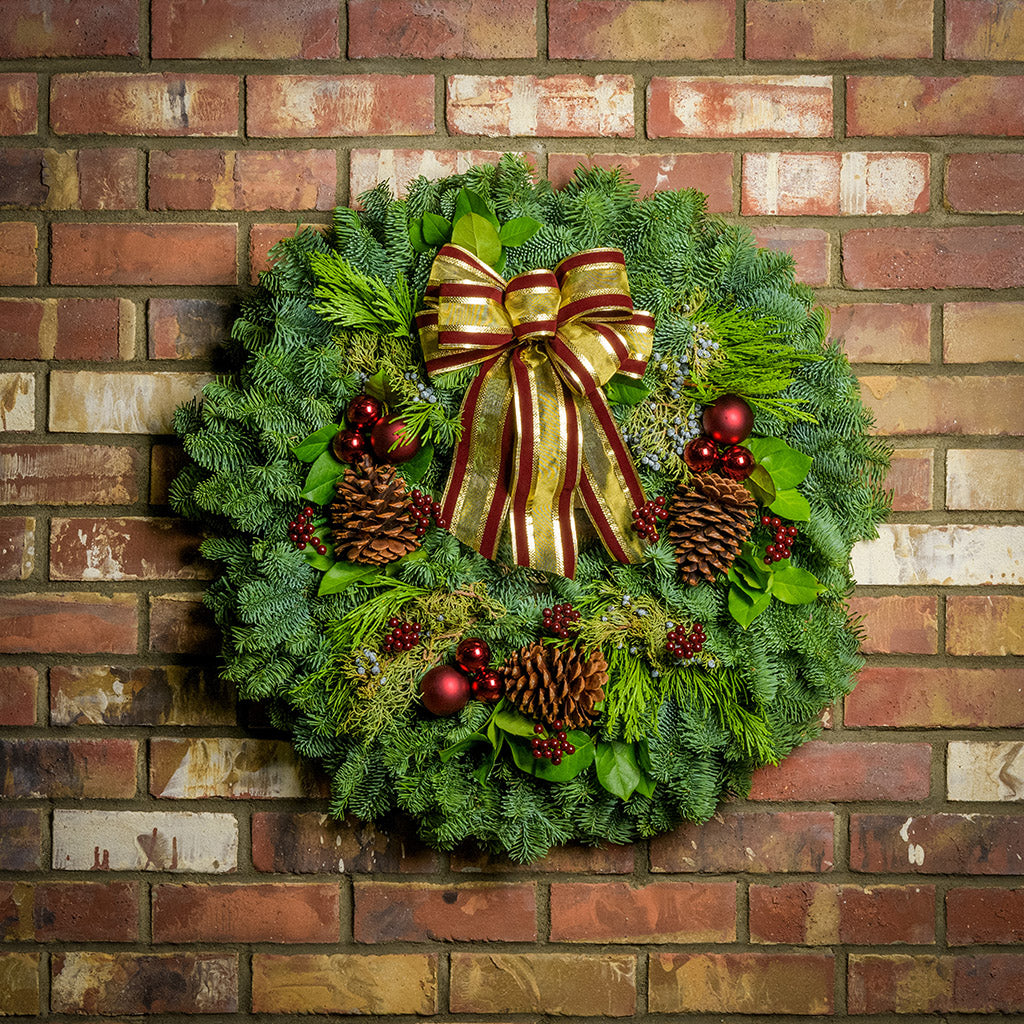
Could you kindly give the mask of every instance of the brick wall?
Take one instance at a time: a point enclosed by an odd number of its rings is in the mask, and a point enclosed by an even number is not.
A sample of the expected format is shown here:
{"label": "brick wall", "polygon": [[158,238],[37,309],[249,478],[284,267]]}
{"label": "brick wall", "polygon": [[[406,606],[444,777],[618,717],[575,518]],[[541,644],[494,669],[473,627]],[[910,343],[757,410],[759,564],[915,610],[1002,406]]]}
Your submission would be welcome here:
{"label": "brick wall", "polygon": [[[1024,747],[1024,483],[1024,224],[1024,0],[389,0],[150,0],[0,0],[0,502],[0,933],[0,1013],[48,1020],[212,1013],[220,1020],[310,1012],[448,1015],[473,1022],[537,1016],[832,1015],[1024,1012]],[[645,188],[699,186],[715,211],[749,224],[763,245],[788,250],[834,316],[882,432],[894,440],[896,513],[878,541],[857,550],[857,611],[867,616],[869,667],[824,737],[758,777],[750,801],[726,806],[714,821],[630,848],[560,851],[527,869],[425,851],[403,836],[324,820],[323,784],[216,681],[210,631],[197,602],[206,575],[191,530],[169,517],[165,492],[178,455],[168,434],[171,410],[207,380],[233,304],[265,262],[267,248],[299,220],[316,222],[377,178],[448,173],[507,149],[525,151],[557,183],[581,160],[624,165]]]}

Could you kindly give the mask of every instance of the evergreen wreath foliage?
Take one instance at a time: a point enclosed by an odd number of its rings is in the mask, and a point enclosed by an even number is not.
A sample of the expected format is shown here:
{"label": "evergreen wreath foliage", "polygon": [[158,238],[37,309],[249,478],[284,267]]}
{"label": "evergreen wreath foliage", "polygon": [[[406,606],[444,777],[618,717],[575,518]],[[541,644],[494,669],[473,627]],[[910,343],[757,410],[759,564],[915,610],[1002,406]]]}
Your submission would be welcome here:
{"label": "evergreen wreath foliage", "polygon": [[[306,227],[274,247],[275,263],[244,301],[229,344],[235,371],[207,385],[201,400],[178,408],[174,424],[190,459],[172,486],[172,506],[209,531],[201,551],[222,569],[204,597],[223,633],[222,671],[245,699],[265,702],[276,725],[290,733],[297,753],[322,763],[332,783],[331,813],[378,820],[397,811],[412,817],[425,842],[446,850],[468,840],[526,862],[567,841],[624,843],[710,817],[723,797],[747,794],[753,770],[779,761],[817,731],[821,711],[851,690],[860,664],[859,629],[848,613],[851,546],[874,533],[889,511],[887,447],[872,437],[855,379],[809,289],[796,283],[788,254],[756,249],[748,230],[708,216],[697,191],[660,192],[638,200],[636,186],[618,171],[582,170],[558,191],[517,158],[440,180],[417,179],[399,201],[384,183],[361,197],[362,210],[337,209],[327,234]],[[295,547],[287,525],[304,505],[328,502],[339,469],[324,452],[348,403],[367,388],[380,387],[423,443],[425,455],[396,467],[413,484],[437,496],[458,434],[461,399],[477,368],[429,380],[413,323],[436,254],[467,190],[501,228],[497,261],[505,278],[601,245],[623,250],[634,304],[655,315],[654,347],[642,382],[610,381],[606,394],[649,498],[671,495],[691,478],[681,447],[698,429],[701,407],[728,393],[741,394],[755,413],[750,449],[761,466],[783,468],[751,478],[755,498],[801,523],[790,559],[766,567],[763,557],[771,530],[759,522],[729,575],[689,587],[680,577],[672,544],[663,535],[637,564],[614,563],[597,541],[582,545],[574,580],[513,566],[505,546],[491,562],[432,525],[418,550],[386,567],[353,566]],[[432,664],[449,662],[465,636],[486,640],[494,663],[537,641],[602,650],[609,666],[604,701],[593,727],[575,732],[576,752],[557,765],[531,755],[532,724],[507,704],[472,701],[451,717],[434,717],[418,701],[418,680]],[[393,617],[419,623],[430,636],[421,647],[387,654],[381,644]],[[680,660],[665,650],[668,633],[700,622],[707,638],[698,656]],[[542,609],[562,603],[581,613],[569,641],[544,634]]]}

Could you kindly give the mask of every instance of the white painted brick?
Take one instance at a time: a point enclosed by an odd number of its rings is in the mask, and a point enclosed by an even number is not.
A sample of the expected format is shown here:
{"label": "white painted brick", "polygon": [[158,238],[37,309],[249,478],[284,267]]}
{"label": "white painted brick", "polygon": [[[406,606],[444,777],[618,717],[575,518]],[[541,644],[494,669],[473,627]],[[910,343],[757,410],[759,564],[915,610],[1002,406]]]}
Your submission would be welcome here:
{"label": "white painted brick", "polygon": [[1024,801],[1024,742],[1010,741],[955,741],[948,744],[947,769],[947,792],[949,800],[966,801]]}

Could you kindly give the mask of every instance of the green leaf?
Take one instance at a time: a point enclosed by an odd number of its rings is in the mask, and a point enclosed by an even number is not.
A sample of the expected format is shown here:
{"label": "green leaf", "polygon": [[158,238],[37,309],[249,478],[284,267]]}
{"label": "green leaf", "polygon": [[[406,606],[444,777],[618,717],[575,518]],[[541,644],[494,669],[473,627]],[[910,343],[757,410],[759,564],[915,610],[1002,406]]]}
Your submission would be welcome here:
{"label": "green leaf", "polygon": [[728,601],[728,609],[730,613],[743,629],[747,629],[757,616],[767,608],[771,599],[771,594],[767,591],[751,595],[739,584],[734,584],[729,588]]}
{"label": "green leaf", "polygon": [[646,774],[642,774],[639,782],[636,787],[636,793],[648,798],[652,797],[656,787],[656,780]]}
{"label": "green leaf", "polygon": [[635,379],[622,375],[614,375],[605,385],[605,393],[610,403],[622,405],[636,405],[643,401],[650,395],[652,388]]}
{"label": "green leaf", "polygon": [[312,566],[321,571],[325,571],[335,564],[336,559],[333,553],[333,544],[330,538],[330,525],[324,524],[316,529],[314,536],[320,540],[327,547],[328,555],[319,555],[312,546],[308,545],[302,552],[303,558]]}
{"label": "green leaf", "polygon": [[778,491],[775,499],[768,507],[779,516],[794,521],[809,521],[811,513],[810,505],[805,497],[793,488]]}
{"label": "green leaf", "polygon": [[497,262],[502,254],[501,242],[494,226],[477,213],[470,213],[460,218],[455,225],[452,235],[452,242],[474,253],[483,261],[492,266]]}
{"label": "green leaf", "polygon": [[824,589],[814,575],[808,571],[791,565],[773,574],[772,589],[772,594],[780,600],[789,604],[807,604],[813,602]]}
{"label": "green leaf", "polygon": [[313,463],[307,476],[301,496],[317,504],[326,504],[335,493],[334,483],[343,476],[346,467],[332,456],[331,452],[325,450]]}
{"label": "green leaf", "polygon": [[417,484],[423,478],[433,459],[434,453],[433,445],[428,442],[423,444],[413,457],[397,465],[396,468],[409,486]]}
{"label": "green leaf", "polygon": [[500,227],[499,222],[493,211],[484,198],[471,189],[463,188],[458,194],[452,222],[457,223],[463,217],[475,214],[483,218],[497,231]]}
{"label": "green leaf", "polygon": [[778,438],[756,438],[747,440],[746,445],[754,456],[759,465],[763,466],[771,476],[778,491],[794,487],[805,479],[813,462],[812,458],[791,447],[784,441]]}
{"label": "green leaf", "polygon": [[430,246],[439,247],[448,242],[452,232],[452,225],[447,219],[437,214],[428,211],[424,213],[422,231],[424,241]]}
{"label": "green leaf", "polygon": [[334,437],[342,428],[339,424],[330,423],[308,436],[291,449],[292,453],[301,461],[313,463],[329,446]]}
{"label": "green leaf", "polygon": [[325,573],[318,590],[318,596],[341,592],[357,582],[377,575],[378,569],[374,566],[357,565],[346,561],[338,561]]}
{"label": "green leaf", "polygon": [[431,247],[426,243],[423,232],[423,226],[422,217],[414,220],[410,221],[409,229],[410,243],[415,252],[427,252]]}
{"label": "green leaf", "polygon": [[638,763],[634,744],[614,740],[609,742],[603,742],[598,745],[595,754],[595,764],[598,780],[604,788],[624,801],[628,800],[641,782],[642,774]]}
{"label": "green leaf", "polygon": [[769,584],[770,572],[762,565],[756,564],[752,559],[744,557],[737,560],[730,569],[727,578],[732,582],[742,581],[753,591],[761,591],[767,589]]}
{"label": "green leaf", "polygon": [[511,742],[509,746],[516,764],[521,770],[539,779],[551,782],[560,782],[567,781],[577,776],[593,762],[595,753],[593,741],[587,733],[580,731],[570,731],[567,735],[568,739],[576,748],[572,755],[563,756],[560,765],[554,765],[545,758],[535,758],[531,747],[521,742]]}
{"label": "green leaf", "polygon": [[439,757],[443,764],[456,755],[464,751],[477,744],[490,744],[489,738],[484,734],[479,732],[475,732],[446,748],[440,752]]}
{"label": "green leaf", "polygon": [[364,392],[376,398],[383,400],[386,398],[386,390],[387,388],[384,371],[382,368],[368,378],[364,385]]}
{"label": "green leaf", "polygon": [[534,729],[536,722],[514,709],[502,708],[493,715],[492,720],[497,728],[514,735],[529,737],[535,736]]}
{"label": "green leaf", "polygon": [[768,505],[776,498],[776,488],[773,480],[766,468],[758,464],[745,482],[745,484],[755,499],[762,505]]}
{"label": "green leaf", "polygon": [[523,216],[511,219],[501,226],[499,233],[499,237],[503,246],[510,247],[520,246],[532,237],[542,226],[540,222],[530,217]]}

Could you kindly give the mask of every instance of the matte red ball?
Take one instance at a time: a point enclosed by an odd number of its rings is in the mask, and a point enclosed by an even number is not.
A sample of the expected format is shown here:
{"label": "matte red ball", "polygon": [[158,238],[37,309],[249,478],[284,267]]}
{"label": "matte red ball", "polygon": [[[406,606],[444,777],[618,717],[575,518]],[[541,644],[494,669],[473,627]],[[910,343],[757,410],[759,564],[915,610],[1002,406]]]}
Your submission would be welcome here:
{"label": "matte red ball", "polygon": [[405,421],[393,417],[379,420],[372,429],[370,437],[371,447],[376,458],[380,461],[394,464],[408,461],[420,450],[421,443],[418,437],[412,436],[410,440],[403,442],[399,440],[406,426]]}
{"label": "matte red ball", "polygon": [[478,638],[465,638],[458,646],[456,652],[456,662],[464,670],[469,673],[478,672],[487,666],[490,656],[490,650],[486,642]]}
{"label": "matte red ball", "polygon": [[501,679],[496,672],[489,670],[481,671],[471,684],[471,688],[474,699],[478,701],[490,703],[496,702],[502,697],[504,688]]}
{"label": "matte red ball", "polygon": [[683,457],[686,464],[691,471],[697,473],[707,472],[714,466],[718,459],[717,445],[709,437],[701,436],[690,441],[684,449]]}
{"label": "matte red ball", "polygon": [[346,421],[353,428],[363,430],[371,428],[384,416],[384,404],[377,399],[367,394],[361,394],[351,401],[346,412]]}
{"label": "matte red ball", "polygon": [[424,706],[433,714],[439,716],[449,716],[459,711],[467,704],[471,692],[469,679],[460,671],[452,666],[442,665],[430,669],[420,680],[420,690]]}
{"label": "matte red ball", "polygon": [[346,464],[351,464],[357,461],[368,449],[366,438],[356,430],[344,430],[335,435],[331,443],[331,451],[339,461]]}
{"label": "matte red ball", "polygon": [[734,445],[748,437],[753,427],[753,413],[746,401],[735,394],[726,394],[704,409],[703,418],[703,426],[706,433],[719,444]]}
{"label": "matte red ball", "polygon": [[738,481],[747,479],[752,473],[756,465],[754,458],[748,449],[740,445],[734,445],[726,450],[722,456],[722,473],[730,479]]}

